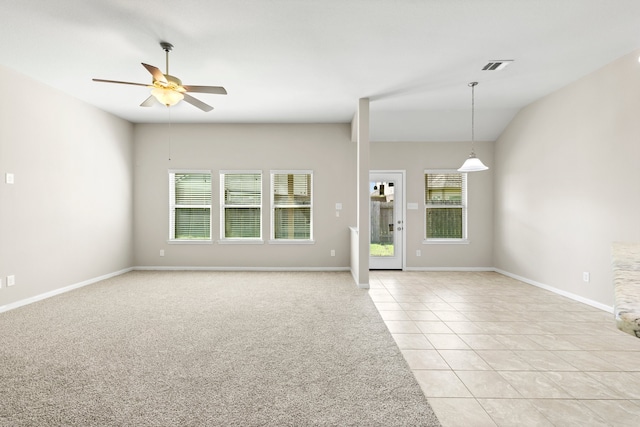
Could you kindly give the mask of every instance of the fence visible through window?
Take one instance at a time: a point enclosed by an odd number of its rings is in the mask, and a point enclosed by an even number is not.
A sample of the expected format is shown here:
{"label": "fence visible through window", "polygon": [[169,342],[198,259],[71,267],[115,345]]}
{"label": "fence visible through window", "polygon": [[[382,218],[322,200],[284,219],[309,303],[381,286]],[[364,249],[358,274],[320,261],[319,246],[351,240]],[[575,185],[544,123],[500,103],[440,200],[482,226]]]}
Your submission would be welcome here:
{"label": "fence visible through window", "polygon": [[450,172],[425,171],[425,239],[464,239],[466,234],[465,226],[466,204],[466,174]]}

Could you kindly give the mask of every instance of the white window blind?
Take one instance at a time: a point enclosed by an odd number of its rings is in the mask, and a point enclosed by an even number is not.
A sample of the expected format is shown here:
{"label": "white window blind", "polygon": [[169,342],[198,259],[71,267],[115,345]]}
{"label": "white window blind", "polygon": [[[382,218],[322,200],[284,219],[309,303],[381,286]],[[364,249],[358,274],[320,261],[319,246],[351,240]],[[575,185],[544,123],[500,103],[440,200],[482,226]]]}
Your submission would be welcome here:
{"label": "white window blind", "polygon": [[466,239],[466,173],[448,173],[433,171],[425,171],[425,239]]}
{"label": "white window blind", "polygon": [[170,211],[170,240],[206,240],[211,239],[211,172],[184,172],[170,171],[169,175]]}
{"label": "white window blind", "polygon": [[276,171],[271,173],[272,183],[272,238],[276,240],[312,240],[313,236],[312,219],[312,171]]}
{"label": "white window blind", "polygon": [[224,171],[220,173],[221,181],[221,235],[223,239],[261,239],[261,224],[262,184],[262,171],[240,172],[228,172]]}

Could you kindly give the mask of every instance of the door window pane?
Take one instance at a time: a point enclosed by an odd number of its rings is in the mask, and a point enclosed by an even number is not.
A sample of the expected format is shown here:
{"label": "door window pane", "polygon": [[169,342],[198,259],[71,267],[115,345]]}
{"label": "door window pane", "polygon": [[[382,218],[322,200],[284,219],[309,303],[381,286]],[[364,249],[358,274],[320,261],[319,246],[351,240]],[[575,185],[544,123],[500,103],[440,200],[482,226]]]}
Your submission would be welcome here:
{"label": "door window pane", "polygon": [[394,233],[395,229],[394,220],[394,182],[370,182],[370,222],[371,226],[370,247],[370,256],[385,257],[393,257],[395,254],[395,248]]}

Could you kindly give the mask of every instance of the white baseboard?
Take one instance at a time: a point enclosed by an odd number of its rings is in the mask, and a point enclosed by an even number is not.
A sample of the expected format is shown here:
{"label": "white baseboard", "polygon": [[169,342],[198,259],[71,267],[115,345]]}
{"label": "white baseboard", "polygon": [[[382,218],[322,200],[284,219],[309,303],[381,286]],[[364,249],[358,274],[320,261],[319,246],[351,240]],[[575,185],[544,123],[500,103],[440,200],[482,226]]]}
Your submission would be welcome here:
{"label": "white baseboard", "polygon": [[290,271],[303,272],[307,271],[311,272],[316,271],[324,271],[328,272],[339,271],[350,271],[350,267],[226,267],[194,266],[134,266],[132,270],[153,271],[233,271],[247,271],[270,272],[283,272]]}
{"label": "white baseboard", "polygon": [[[0,306],[0,313],[4,312],[55,296],[67,292],[104,280],[135,270],[182,271],[262,271],[267,272],[302,271],[350,271],[350,267],[187,267],[177,266],[173,267],[161,266],[136,266],[97,277],[15,302]],[[575,294],[552,287],[500,269],[485,267],[432,267],[428,268],[406,268],[405,271],[449,271],[472,272],[492,271],[514,279],[552,292],[610,313],[614,311],[613,307],[583,297]],[[358,284],[359,288],[368,288],[370,284]]]}
{"label": "white baseboard", "polygon": [[528,279],[500,269],[494,269],[494,271],[501,274],[531,285],[541,288],[566,297],[571,299],[605,311],[611,313],[614,311],[613,307],[583,297],[560,289]]}
{"label": "white baseboard", "polygon": [[107,279],[132,271],[133,268],[127,268],[122,270],[107,274],[64,287],[15,302],[0,306],[0,313],[4,312],[30,304],[36,302],[70,291]]}
{"label": "white baseboard", "polygon": [[406,267],[403,271],[413,271],[436,272],[445,272],[449,271],[454,272],[496,272],[495,268],[491,267]]}

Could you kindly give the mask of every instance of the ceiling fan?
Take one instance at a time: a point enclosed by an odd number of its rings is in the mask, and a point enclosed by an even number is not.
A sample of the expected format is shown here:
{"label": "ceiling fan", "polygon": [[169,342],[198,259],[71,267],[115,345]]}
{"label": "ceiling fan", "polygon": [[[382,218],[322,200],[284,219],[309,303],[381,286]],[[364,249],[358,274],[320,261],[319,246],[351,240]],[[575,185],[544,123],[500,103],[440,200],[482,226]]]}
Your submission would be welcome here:
{"label": "ceiling fan", "polygon": [[225,88],[220,86],[205,86],[183,85],[180,79],[169,74],[169,53],[174,46],[166,41],[159,44],[166,53],[166,73],[164,74],[157,67],[143,63],[142,64],[151,74],[153,78],[151,84],[137,83],[102,79],[92,79],[93,81],[111,83],[124,84],[148,87],[152,89],[151,94],[140,106],[149,107],[158,102],[168,107],[174,105],[183,100],[206,112],[211,111],[213,107],[191,96],[186,92],[218,94],[227,95]]}

